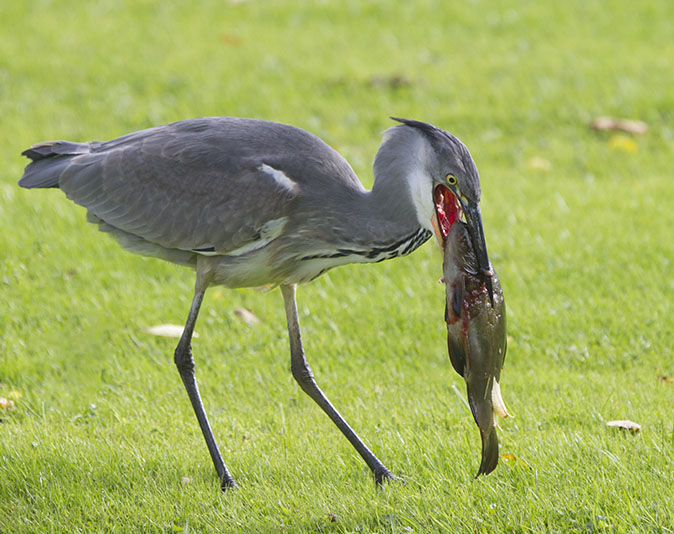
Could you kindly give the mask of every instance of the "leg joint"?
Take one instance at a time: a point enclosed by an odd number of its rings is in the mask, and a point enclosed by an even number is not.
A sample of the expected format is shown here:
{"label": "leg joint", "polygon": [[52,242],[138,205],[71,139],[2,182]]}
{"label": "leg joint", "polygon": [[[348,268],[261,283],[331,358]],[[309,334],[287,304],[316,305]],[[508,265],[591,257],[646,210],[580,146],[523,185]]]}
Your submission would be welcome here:
{"label": "leg joint", "polygon": [[193,373],[195,367],[190,345],[183,346],[182,344],[179,344],[174,353],[174,361],[181,375],[186,372]]}
{"label": "leg joint", "polygon": [[291,368],[292,374],[295,380],[302,386],[310,385],[311,384],[315,384],[314,376],[312,371],[308,364],[304,361],[305,362],[291,362]]}

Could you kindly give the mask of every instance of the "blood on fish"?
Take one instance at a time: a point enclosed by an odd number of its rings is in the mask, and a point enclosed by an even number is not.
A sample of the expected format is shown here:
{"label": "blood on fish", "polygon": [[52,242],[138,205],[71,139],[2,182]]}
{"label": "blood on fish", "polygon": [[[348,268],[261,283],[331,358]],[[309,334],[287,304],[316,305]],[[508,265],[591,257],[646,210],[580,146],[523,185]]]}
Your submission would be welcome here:
{"label": "blood on fish", "polygon": [[[454,324],[460,319],[455,313],[453,307],[448,302],[446,306],[446,310],[450,313],[446,313],[445,316],[446,323],[449,325]],[[454,292],[456,289],[456,282],[452,282],[450,286]],[[443,281],[445,281],[443,276]]]}

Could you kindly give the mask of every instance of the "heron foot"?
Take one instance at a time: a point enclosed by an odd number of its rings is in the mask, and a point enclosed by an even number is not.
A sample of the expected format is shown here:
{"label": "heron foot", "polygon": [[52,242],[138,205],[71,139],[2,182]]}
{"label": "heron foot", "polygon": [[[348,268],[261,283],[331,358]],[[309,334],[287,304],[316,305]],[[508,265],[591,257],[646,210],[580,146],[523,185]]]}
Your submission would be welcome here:
{"label": "heron foot", "polygon": [[236,489],[238,486],[234,480],[233,478],[226,478],[221,481],[221,491],[225,492],[231,490]]}
{"label": "heron foot", "polygon": [[381,488],[385,482],[399,482],[406,486],[405,480],[394,475],[392,472],[385,468],[381,469],[374,472],[376,485]]}

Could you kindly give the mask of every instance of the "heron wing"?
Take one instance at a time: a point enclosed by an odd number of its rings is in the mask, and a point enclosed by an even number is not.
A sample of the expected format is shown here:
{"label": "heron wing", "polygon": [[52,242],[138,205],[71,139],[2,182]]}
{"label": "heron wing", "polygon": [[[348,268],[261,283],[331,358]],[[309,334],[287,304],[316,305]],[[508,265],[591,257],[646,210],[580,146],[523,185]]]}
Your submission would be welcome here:
{"label": "heron wing", "polygon": [[[274,123],[241,119],[211,118],[191,120],[133,133],[109,142],[88,144],[73,154],[63,154],[55,149],[54,167],[59,167],[58,185],[68,197],[111,226],[167,248],[225,253],[243,249],[261,238],[261,233],[278,229],[291,210],[291,206],[309,175],[320,181],[335,175],[335,165],[344,187],[363,188],[344,159],[317,138],[299,129]],[[30,165],[46,165],[46,161],[41,159]],[[62,158],[69,158],[66,166]],[[31,174],[28,166],[25,176]]]}

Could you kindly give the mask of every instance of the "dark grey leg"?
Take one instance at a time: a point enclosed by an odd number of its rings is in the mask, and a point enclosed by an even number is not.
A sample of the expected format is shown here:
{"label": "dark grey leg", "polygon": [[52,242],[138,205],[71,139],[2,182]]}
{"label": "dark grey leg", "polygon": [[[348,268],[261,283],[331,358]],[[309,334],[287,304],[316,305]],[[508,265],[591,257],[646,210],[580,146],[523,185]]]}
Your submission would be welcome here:
{"label": "dark grey leg", "polygon": [[323,410],[331,419],[346,437],[361,456],[374,474],[376,483],[381,484],[384,479],[392,479],[396,478],[368,448],[333,406],[317,385],[314,379],[313,373],[306,360],[302,344],[300,328],[295,297],[296,285],[281,285],[280,287],[283,295],[287,319],[290,342],[291,360],[291,368],[293,376],[301,387]]}
{"label": "dark grey leg", "polygon": [[195,373],[195,368],[191,350],[191,341],[196,321],[206,288],[197,287],[183,333],[175,351],[174,360],[184,384],[200,426],[223,490],[228,488],[235,487],[235,482],[225,465],[210,427],[198,389]]}

